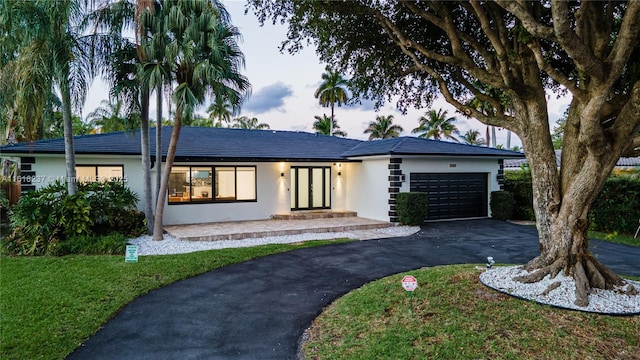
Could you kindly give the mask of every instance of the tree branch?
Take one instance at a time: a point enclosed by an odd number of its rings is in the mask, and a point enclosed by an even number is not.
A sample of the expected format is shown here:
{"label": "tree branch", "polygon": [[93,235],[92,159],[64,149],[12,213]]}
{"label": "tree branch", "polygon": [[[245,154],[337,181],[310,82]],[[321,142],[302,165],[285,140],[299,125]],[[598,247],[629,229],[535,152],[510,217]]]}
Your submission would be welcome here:
{"label": "tree branch", "polygon": [[585,91],[576,86],[575,82],[567,77],[565,74],[552,67],[544,58],[541,51],[540,41],[537,38],[536,40],[527,44],[527,45],[534,55],[538,68],[546,73],[557,82],[565,87],[577,98],[583,102],[587,100]]}
{"label": "tree branch", "polygon": [[498,34],[492,29],[490,24],[491,22],[484,10],[477,0],[472,0],[471,5],[480,23],[482,29],[496,51],[497,58],[499,65],[499,70],[504,82],[507,87],[512,87],[515,85],[515,81],[509,70],[510,66],[509,67],[508,53]]}
{"label": "tree branch", "polygon": [[[488,51],[486,46],[481,44],[468,34],[460,31],[454,27],[448,27],[444,20],[424,10],[417,6],[412,2],[403,2],[402,4],[414,13],[424,19],[446,32],[448,37],[462,40],[463,41],[474,49],[483,59],[487,67],[486,73],[491,74],[495,69],[494,62],[494,56]],[[469,59],[467,52],[463,52],[455,56],[462,55],[468,60],[465,64],[479,69],[473,60]],[[474,76],[480,77],[478,76],[474,74]]]}
{"label": "tree branch", "polygon": [[572,59],[576,66],[591,77],[601,82],[605,82],[605,71],[603,62],[596,57],[571,28],[571,19],[568,4],[565,0],[551,0],[551,6],[554,31],[558,42]]}
{"label": "tree branch", "polygon": [[555,40],[553,28],[541,24],[523,5],[511,0],[496,0],[495,2],[500,6],[514,15],[520,20],[527,31],[535,37],[537,37],[549,40]]}
{"label": "tree branch", "polygon": [[634,47],[638,39],[640,32],[640,1],[629,1],[626,12],[621,25],[621,29],[618,35],[611,51],[605,62],[609,65],[608,79],[611,84],[617,80],[622,70],[625,66]]}

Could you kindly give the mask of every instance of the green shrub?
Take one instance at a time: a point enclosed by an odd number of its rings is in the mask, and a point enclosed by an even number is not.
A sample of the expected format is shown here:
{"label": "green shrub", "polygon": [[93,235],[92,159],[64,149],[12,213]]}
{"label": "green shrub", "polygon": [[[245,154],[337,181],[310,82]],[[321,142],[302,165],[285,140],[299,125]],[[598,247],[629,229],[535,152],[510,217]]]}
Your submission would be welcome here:
{"label": "green shrub", "polygon": [[500,220],[509,220],[512,218],[514,205],[514,197],[512,193],[507,191],[493,191],[490,196],[490,201],[491,215],[493,219]]}
{"label": "green shrub", "polygon": [[124,235],[119,233],[112,233],[107,235],[97,236],[82,235],[70,237],[58,243],[56,247],[51,252],[52,255],[60,256],[74,254],[97,255],[124,255],[126,246],[128,242],[128,238]]}
{"label": "green shrub", "polygon": [[80,183],[76,194],[72,196],[67,195],[66,183],[57,182],[35,191],[26,193],[12,209],[10,217],[11,231],[4,245],[12,253],[23,255],[42,255],[67,252],[59,249],[67,239],[78,237],[92,237],[109,234],[116,232],[126,236],[139,236],[144,230],[144,215],[136,209],[137,196],[120,182],[112,181],[99,183]]}
{"label": "green shrub", "polygon": [[[637,228],[640,215],[640,176],[634,175],[614,175],[607,180],[598,196],[592,205],[589,215],[590,230],[612,233],[617,232],[621,234],[633,234]],[[524,220],[535,220],[533,209],[533,196],[530,172],[526,171],[507,171],[505,175],[504,189],[513,193],[515,203],[513,219]]]}
{"label": "green shrub", "polygon": [[637,228],[640,217],[640,176],[613,176],[608,179],[603,188],[594,202],[589,215],[590,221],[590,229],[610,233],[633,234]]}
{"label": "green shrub", "polygon": [[414,226],[422,224],[426,218],[428,201],[426,193],[420,192],[405,192],[403,193],[399,193],[396,202],[396,210],[401,224]]}
{"label": "green shrub", "polygon": [[535,215],[533,209],[533,196],[531,175],[529,171],[525,170],[519,171],[506,171],[504,174],[505,179],[504,190],[513,194],[514,203],[512,219],[519,220],[535,221]]}

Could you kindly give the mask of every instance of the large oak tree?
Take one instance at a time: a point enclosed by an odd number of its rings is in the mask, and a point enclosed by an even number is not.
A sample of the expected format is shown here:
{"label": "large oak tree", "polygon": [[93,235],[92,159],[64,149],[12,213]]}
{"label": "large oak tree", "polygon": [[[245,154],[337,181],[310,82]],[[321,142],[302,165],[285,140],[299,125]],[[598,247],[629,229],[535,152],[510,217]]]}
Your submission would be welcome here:
{"label": "large oak tree", "polygon": [[[398,99],[399,108],[427,106],[437,91],[458,110],[489,125],[505,128],[516,133],[522,141],[532,172],[535,211],[541,254],[524,266],[531,274],[519,280],[534,282],[549,274],[555,275],[562,270],[576,280],[576,305],[587,306],[589,290],[594,287],[612,289],[624,284],[624,280],[598,261],[589,250],[588,215],[591,205],[621,155],[640,153],[640,99],[640,1],[554,1],[531,2],[507,0],[487,1],[336,1],[250,0],[249,5],[262,21],[286,21],[289,25],[288,37],[283,43],[283,49],[296,52],[309,41],[316,46],[319,57],[333,68],[350,76],[355,97],[379,99]],[[567,119],[561,168],[557,168],[549,126],[547,99],[549,90],[572,97]],[[473,97],[494,106],[493,116],[466,105]],[[510,109],[505,109],[500,97],[508,96]]]}

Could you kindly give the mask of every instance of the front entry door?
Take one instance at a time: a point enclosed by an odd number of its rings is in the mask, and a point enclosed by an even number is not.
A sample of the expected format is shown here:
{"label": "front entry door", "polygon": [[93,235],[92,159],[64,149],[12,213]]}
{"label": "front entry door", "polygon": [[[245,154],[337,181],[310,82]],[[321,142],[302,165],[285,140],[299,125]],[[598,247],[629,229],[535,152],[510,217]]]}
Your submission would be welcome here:
{"label": "front entry door", "polygon": [[331,209],[331,167],[291,167],[291,181],[292,187],[291,196],[291,210],[297,210],[326,209]]}

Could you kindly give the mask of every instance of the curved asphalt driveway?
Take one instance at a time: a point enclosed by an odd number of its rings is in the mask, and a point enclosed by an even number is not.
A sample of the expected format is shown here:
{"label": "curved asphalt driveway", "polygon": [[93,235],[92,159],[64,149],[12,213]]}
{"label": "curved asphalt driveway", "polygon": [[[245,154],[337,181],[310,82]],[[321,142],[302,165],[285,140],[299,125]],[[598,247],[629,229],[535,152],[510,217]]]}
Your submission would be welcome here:
{"label": "curved asphalt driveway", "polygon": [[[71,359],[295,359],[301,335],[323,308],[340,296],[373,280],[397,273],[429,266],[462,263],[484,263],[489,255],[500,263],[523,263],[539,254],[536,228],[488,220],[469,220],[426,224],[419,233],[408,237],[354,242],[292,251],[225,267],[155,290],[133,301],[68,358]],[[640,248],[595,241],[592,245],[599,259],[620,274],[640,276]]]}

